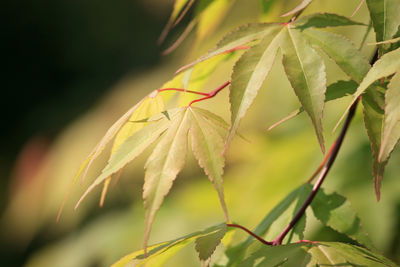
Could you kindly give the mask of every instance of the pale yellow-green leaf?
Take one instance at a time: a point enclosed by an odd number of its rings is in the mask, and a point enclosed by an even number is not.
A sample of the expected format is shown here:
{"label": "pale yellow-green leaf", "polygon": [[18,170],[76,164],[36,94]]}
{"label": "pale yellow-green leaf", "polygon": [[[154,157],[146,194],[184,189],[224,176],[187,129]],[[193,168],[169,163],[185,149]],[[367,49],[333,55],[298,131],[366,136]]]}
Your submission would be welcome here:
{"label": "pale yellow-green leaf", "polygon": [[117,172],[121,169],[128,163],[135,159],[138,156],[150,145],[166,130],[169,125],[170,121],[162,115],[157,115],[160,119],[152,123],[131,135],[111,156],[106,166],[103,170],[101,175],[95,179],[93,183],[89,186],[76,205],[75,208],[77,208],[81,202],[86,196],[89,193],[98,185],[113,174]]}
{"label": "pale yellow-green leaf", "polygon": [[400,73],[396,73],[391,80],[385,95],[385,117],[383,129],[382,140],[378,160],[381,162],[385,162],[389,158],[390,154],[398,142],[400,137]]}
{"label": "pale yellow-green leaf", "polygon": [[143,194],[144,204],[146,211],[144,238],[144,247],[146,247],[153,222],[157,211],[160,207],[165,197],[168,193],[178,173],[180,172],[184,165],[186,158],[188,135],[190,124],[188,108],[179,108],[171,119],[171,124],[166,132],[148,159],[145,166],[145,180],[143,190]]}
{"label": "pale yellow-green leaf", "polygon": [[223,182],[222,177],[224,165],[224,159],[222,155],[224,144],[224,140],[212,124],[204,118],[202,113],[198,112],[199,108],[191,108],[192,123],[190,131],[192,146],[192,150],[201,167],[202,167],[217,191],[220,200],[221,206],[224,212],[226,221],[229,222],[229,218],[224,196]]}
{"label": "pale yellow-green leaf", "polygon": [[265,79],[271,69],[286,30],[282,27],[276,27],[257,45],[249,49],[237,62],[231,76],[230,98],[231,110],[231,127],[227,137],[226,148],[232,140],[239,126],[240,121],[243,117],[255,98]]}

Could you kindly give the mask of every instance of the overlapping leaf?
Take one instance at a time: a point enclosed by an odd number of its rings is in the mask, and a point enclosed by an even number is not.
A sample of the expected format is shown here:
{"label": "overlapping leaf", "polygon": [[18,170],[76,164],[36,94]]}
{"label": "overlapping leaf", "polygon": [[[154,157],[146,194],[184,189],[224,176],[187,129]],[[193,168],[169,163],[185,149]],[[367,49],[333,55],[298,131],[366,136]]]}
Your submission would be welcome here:
{"label": "overlapping leaf", "polygon": [[194,155],[216,189],[227,222],[229,219],[223,193],[222,178],[224,163],[222,155],[224,140],[228,127],[226,122],[215,114],[195,107],[178,107],[141,121],[148,123],[128,136],[126,131],[117,136],[124,139],[115,149],[101,175],[97,177],[82,196],[76,205],[76,209],[84,198],[96,187],[137,157],[149,146],[159,138],[159,142],[145,164],[145,181],[143,189],[143,196],[146,213],[146,225],[144,237],[144,242],[146,246],[156,213],[172,186],[174,180],[185,164],[189,131],[192,142],[192,148]]}
{"label": "overlapping leaf", "polygon": [[379,201],[380,197],[380,192],[381,184],[383,177],[384,169],[387,163],[387,160],[381,163],[378,159],[379,152],[381,145],[382,133],[382,129],[384,121],[384,97],[383,92],[378,91],[379,86],[373,86],[368,88],[362,98],[363,109],[365,126],[367,131],[370,142],[372,152],[373,160],[373,173],[375,190],[376,196]]}
{"label": "overlapping leaf", "polygon": [[400,109],[399,105],[400,103],[400,73],[396,73],[394,77],[392,78],[385,95],[385,119],[384,124],[381,144],[378,159],[379,162],[385,162],[389,158],[390,154],[398,142],[400,138]]}
{"label": "overlapping leaf", "polygon": [[[300,19],[292,23],[275,26],[277,28],[267,33],[259,44],[250,48],[239,60],[233,70],[230,99],[232,115],[231,120],[231,128],[227,140],[228,145],[233,137],[239,125],[241,119],[249,108],[269,71],[279,48],[282,52],[284,67],[289,80],[304,109],[310,117],[315,128],[322,151],[324,151],[324,145],[322,131],[322,116],[326,89],[325,66],[322,60],[306,39],[304,31],[311,27],[325,27],[355,25],[359,24],[341,16],[329,14],[314,14]],[[328,50],[338,65],[348,71],[350,67],[355,68],[356,63],[363,61],[361,54],[348,42],[339,36],[331,35],[339,39],[334,44],[341,43],[341,46],[328,45],[333,40],[320,40],[317,45]],[[343,63],[343,59],[351,53],[355,58],[353,63]],[[317,21],[325,21],[318,25]],[[347,49],[343,52],[339,50]]]}
{"label": "overlapping leaf", "polygon": [[141,266],[161,266],[183,248],[193,242],[196,242],[196,250],[199,254],[200,259],[205,259],[209,258],[227,231],[226,223],[217,225],[201,231],[193,233],[177,239],[150,246],[149,245],[147,254],[146,256],[143,249],[129,254],[125,256],[111,266],[113,267],[122,267],[131,264],[138,267]]}
{"label": "overlapping leaf", "polygon": [[353,245],[335,242],[304,242],[300,243],[269,247],[264,246],[252,254],[238,266],[243,267],[256,267],[283,266],[300,266],[298,267],[313,266],[395,266],[397,265],[381,255],[360,247]]}
{"label": "overlapping leaf", "polygon": [[[370,87],[374,82],[399,72],[400,68],[400,48],[385,54],[374,64],[360,84],[354,95],[351,103],[342,116],[337,125],[341,122],[351,105],[363,94],[364,119],[371,145],[373,156],[373,172],[376,196],[379,201],[381,183],[383,176],[384,168],[389,158],[390,153],[393,149],[399,138],[395,130],[390,137],[390,142],[388,135],[384,136],[381,130],[386,129],[387,133],[392,129],[397,129],[398,122],[391,120],[392,116],[397,112],[398,107],[392,101],[394,89],[397,85],[397,77],[391,85],[392,90],[386,90],[377,86]],[[385,104],[384,93],[387,99]],[[379,157],[380,152],[383,156]]]}
{"label": "overlapping leaf", "polygon": [[[366,0],[367,4],[370,14],[370,15],[376,35],[376,41],[379,42],[385,41],[393,38],[398,31],[398,27],[400,26],[400,0]],[[380,44],[380,55],[382,55],[386,52],[390,50],[390,45],[386,44]]]}
{"label": "overlapping leaf", "polygon": [[[374,250],[374,246],[363,229],[359,218],[352,209],[348,201],[337,193],[327,194],[321,189],[311,204],[312,209],[315,216],[322,224],[348,236],[359,243]],[[269,233],[272,226],[280,221],[279,229],[281,230],[273,236],[267,236],[270,238],[274,238],[281,232],[290,220],[283,221],[279,219],[290,211],[292,215],[289,219],[293,218],[294,214],[297,212],[312,189],[311,184],[304,184],[291,192],[279,203],[274,207],[253,231],[256,235],[263,236],[268,232]],[[225,253],[229,259],[227,266],[233,266],[242,261],[246,253],[247,249],[254,241],[254,237],[250,237],[241,243],[228,249]],[[298,229],[294,228],[294,234],[297,230],[297,234],[300,238],[304,229],[304,224],[300,223]]]}
{"label": "overlapping leaf", "polygon": [[346,235],[360,244],[372,249],[376,249],[375,248],[367,233],[363,229],[359,218],[351,207],[346,198],[336,193],[326,194],[324,190],[320,190],[311,204],[311,207],[316,218],[322,222],[326,226]]}
{"label": "overlapping leaf", "polygon": [[[63,208],[70,193],[73,187],[81,176],[83,181],[91,165],[94,161],[101,153],[104,149],[107,144],[115,137],[120,130],[130,118],[134,118],[137,116],[134,114],[141,114],[142,107],[149,102],[155,102],[158,108],[160,108],[161,103],[159,103],[160,100],[157,95],[156,90],[147,96],[129,110],[109,128],[105,135],[95,147],[88,157],[81,165],[70,186],[67,191],[66,195],[61,206],[57,218],[57,222],[61,215]],[[125,134],[121,134],[117,140],[116,144],[118,144],[122,141],[128,137],[128,132],[133,132],[141,126],[134,126],[134,129],[128,128],[131,130],[125,129]],[[135,123],[133,121],[126,124]]]}

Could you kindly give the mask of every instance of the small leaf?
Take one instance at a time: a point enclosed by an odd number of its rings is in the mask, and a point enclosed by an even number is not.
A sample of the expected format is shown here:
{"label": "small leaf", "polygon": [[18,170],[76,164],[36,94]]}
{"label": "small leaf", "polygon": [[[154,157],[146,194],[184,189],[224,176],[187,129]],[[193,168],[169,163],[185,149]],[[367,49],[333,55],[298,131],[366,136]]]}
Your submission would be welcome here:
{"label": "small leaf", "polygon": [[228,135],[226,144],[228,146],[236,132],[240,121],[243,117],[255,98],[265,79],[271,69],[278,51],[280,43],[284,35],[285,31],[281,30],[279,33],[273,32],[265,37],[259,44],[249,49],[237,62],[234,68],[231,79],[230,95],[229,96],[231,107],[231,127]]}
{"label": "small leaf", "polygon": [[117,172],[121,169],[128,163],[135,159],[138,156],[150,145],[167,129],[168,125],[168,120],[164,119],[160,119],[160,120],[150,124],[146,127],[136,132],[128,138],[127,138],[125,142],[119,146],[117,150],[110,158],[107,165],[103,170],[101,175],[95,179],[82,196],[76,205],[75,209],[79,206],[82,200],[98,185],[113,174]]}
{"label": "small leaf", "polygon": [[269,34],[277,30],[280,25],[276,23],[255,23],[253,24],[249,24],[245,26],[240,27],[229,33],[218,43],[216,47],[206,54],[193,62],[186,65],[177,70],[176,73],[179,73],[197,64],[210,58],[223,53],[244,45],[256,40],[260,39]]}
{"label": "small leaf", "polygon": [[224,140],[212,124],[204,117],[203,113],[198,112],[199,108],[191,108],[192,122],[190,131],[192,144],[192,150],[201,167],[202,167],[217,191],[220,200],[221,206],[224,212],[226,221],[229,222],[229,217],[224,198],[223,182],[222,177],[224,165],[224,159],[222,155],[224,144]]}
{"label": "small leaf", "polygon": [[371,84],[377,80],[388,76],[400,70],[400,48],[393,51],[389,52],[384,55],[378,60],[375,63],[364,78],[359,86],[356,91],[350,104],[347,108],[342,116],[339,120],[335,127],[335,130],[342,121],[352,105],[356,100]]}
{"label": "small leaf", "polygon": [[371,249],[375,249],[375,248],[367,234],[362,228],[361,223],[359,218],[353,210],[346,198],[336,193],[326,194],[324,190],[320,190],[311,204],[311,207],[316,218],[319,220],[325,225],[337,231],[346,235],[361,244],[366,246]]}
{"label": "small leaf", "polygon": [[300,4],[290,11],[286,13],[281,15],[281,17],[283,17],[295,14],[295,13],[299,12],[308,6],[312,1],[313,0],[302,0],[302,2]]}
{"label": "small leaf", "polygon": [[399,106],[400,100],[400,73],[396,73],[391,80],[385,95],[385,115],[382,138],[378,160],[380,162],[384,162],[388,160],[392,151],[398,142],[400,138],[400,110]]}
{"label": "small leaf", "polygon": [[145,166],[145,181],[143,189],[143,196],[146,213],[144,237],[144,247],[146,248],[152,224],[154,220],[157,211],[160,207],[165,197],[168,193],[177,175],[184,166],[187,149],[188,133],[189,127],[188,108],[179,108],[174,118],[171,119],[171,124],[170,126],[148,159]]}
{"label": "small leaf", "polygon": [[221,239],[225,236],[227,229],[226,223],[221,225],[214,228],[216,228],[215,230],[211,232],[211,230],[208,234],[204,234],[196,239],[195,242],[195,248],[199,255],[200,260],[204,261],[210,258],[211,256],[214,252],[217,246],[221,243]]}
{"label": "small leaf", "polygon": [[304,36],[313,44],[317,46],[323,50],[350,78],[354,80],[359,84],[365,76],[369,70],[371,66],[358,49],[357,50],[350,41],[346,40],[343,36],[328,32],[319,30],[312,29],[308,29],[303,31]]}
{"label": "small leaf", "polygon": [[[376,41],[379,42],[388,40],[393,38],[397,31],[400,24],[400,0],[367,0],[367,5],[369,10],[373,25],[376,35]],[[380,46],[380,55],[383,55],[390,47],[389,45],[385,44]]]}
{"label": "small leaf", "polygon": [[379,152],[381,146],[382,134],[382,128],[384,120],[384,112],[379,102],[383,102],[383,94],[379,93],[375,86],[369,88],[363,96],[362,100],[364,115],[364,122],[370,142],[372,152],[373,160],[373,173],[375,189],[376,197],[379,202],[380,196],[380,192],[381,184],[383,177],[384,169],[388,161],[381,162],[378,160]]}
{"label": "small leaf", "polygon": [[304,109],[310,117],[313,124],[323,153],[325,152],[322,124],[322,117],[324,105],[326,86],[326,79],[325,66],[319,55],[306,42],[299,31],[288,27],[285,36],[285,40],[282,44],[283,60],[284,69],[292,86]]}
{"label": "small leaf", "polygon": [[365,25],[365,24],[357,22],[354,21],[346,17],[335,14],[327,13],[317,13],[302,17],[298,19],[294,22],[291,24],[295,27],[301,30],[312,27],[319,28],[333,27],[342,26]]}
{"label": "small leaf", "polygon": [[[213,234],[221,235],[221,234],[231,230],[226,228],[226,224],[225,223],[217,225],[208,228],[202,231],[199,231],[176,239],[171,241],[164,242],[154,245],[148,247],[147,258],[143,249],[138,251],[133,252],[125,256],[113,264],[112,267],[122,267],[128,264],[132,264],[137,267],[142,266],[162,266],[167,260],[173,256],[180,250],[200,238],[208,236],[213,236]],[[202,247],[202,253],[206,252],[206,250],[211,248],[211,243],[210,246],[206,246]]]}

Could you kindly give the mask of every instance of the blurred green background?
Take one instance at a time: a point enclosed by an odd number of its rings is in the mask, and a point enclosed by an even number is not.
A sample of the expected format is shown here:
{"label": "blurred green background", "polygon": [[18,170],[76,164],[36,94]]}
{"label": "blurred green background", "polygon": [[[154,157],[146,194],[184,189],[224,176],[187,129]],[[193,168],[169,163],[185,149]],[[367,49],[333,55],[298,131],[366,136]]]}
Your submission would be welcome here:
{"label": "blurred green background", "polygon": [[[3,83],[1,110],[4,118],[1,134],[0,175],[1,211],[0,250],[0,266],[107,266],[126,254],[141,248],[144,216],[141,194],[145,157],[141,157],[124,171],[117,183],[112,184],[103,209],[97,208],[101,189],[95,189],[76,212],[72,208],[78,197],[104,165],[108,151],[97,162],[89,173],[89,180],[74,189],[59,223],[55,223],[57,211],[79,165],[114,121],[147,94],[172,78],[175,69],[211,48],[222,35],[236,26],[247,22],[281,20],[278,16],[295,5],[297,1],[277,1],[265,15],[260,12],[260,1],[237,0],[217,28],[201,41],[192,33],[178,50],[169,56],[161,57],[160,52],[177,37],[189,20],[190,14],[170,35],[165,45],[160,48],[155,44],[168,18],[174,1],[158,0],[138,0],[110,2],[98,1],[21,1],[7,2],[1,12],[5,23],[0,24],[5,35],[1,51],[4,62],[2,71]],[[254,227],[281,198],[308,178],[323,158],[308,118],[304,114],[267,133],[266,127],[297,108],[298,103],[283,73],[282,66],[277,61],[261,92],[241,125],[240,131],[250,142],[237,138],[228,153],[225,174],[225,182],[227,203],[233,220],[250,228]],[[393,260],[400,261],[400,179],[400,153],[396,150],[393,154],[383,183],[381,203],[377,203],[373,191],[371,172],[371,152],[359,110],[336,163],[324,187],[329,191],[336,191],[348,197],[378,249]],[[187,164],[180,175],[156,218],[150,244],[172,239],[223,221],[223,215],[212,185],[190,157]],[[351,16],[359,1],[337,1],[315,1],[305,12],[325,11]],[[334,138],[330,131],[348,101],[339,100],[327,104],[324,121],[327,143],[331,144]],[[347,240],[344,236],[321,226],[311,217],[305,238],[315,240]],[[230,59],[214,71],[204,89],[214,88],[228,78],[234,61]],[[207,102],[199,104],[228,119],[227,91]],[[193,247],[181,251],[168,266],[199,266]],[[350,27],[335,29],[358,45],[366,28]],[[326,58],[329,83],[346,77]],[[367,23],[367,10],[364,5],[354,19]],[[363,50],[366,57],[371,57],[372,47]],[[236,241],[245,236],[239,232],[234,235]],[[371,43],[374,37],[373,31],[367,39]]]}

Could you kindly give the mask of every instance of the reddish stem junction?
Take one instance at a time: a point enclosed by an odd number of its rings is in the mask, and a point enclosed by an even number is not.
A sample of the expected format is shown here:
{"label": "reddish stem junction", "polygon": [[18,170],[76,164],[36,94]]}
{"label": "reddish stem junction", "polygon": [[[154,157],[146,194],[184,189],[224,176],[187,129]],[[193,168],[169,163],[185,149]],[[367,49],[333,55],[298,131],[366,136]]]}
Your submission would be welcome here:
{"label": "reddish stem junction", "polygon": [[[235,227],[243,230],[264,244],[274,246],[281,245],[283,240],[290,231],[296,224],[301,218],[305,212],[307,208],[311,203],[321,186],[334,162],[343,142],[345,136],[349,127],[351,121],[355,114],[355,112],[359,99],[351,106],[348,115],[342,129],[338,137],[335,141],[321,164],[308,182],[310,182],[320,172],[320,176],[314,185],[308,197],[290,222],[281,233],[275,239],[270,242],[265,240],[253,232],[242,226],[237,224],[227,224],[228,227]],[[312,242],[302,240],[301,242]]]}
{"label": "reddish stem junction", "polygon": [[207,93],[189,90],[184,89],[180,88],[164,88],[156,90],[159,92],[168,91],[176,91],[190,93],[204,96],[204,97],[197,99],[194,100],[189,103],[187,107],[191,107],[192,104],[211,98],[218,94],[219,92],[230,84],[230,81],[227,81],[216,89],[211,91]]}

